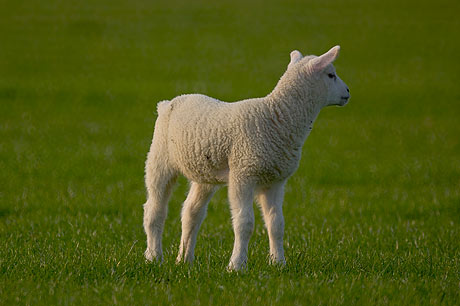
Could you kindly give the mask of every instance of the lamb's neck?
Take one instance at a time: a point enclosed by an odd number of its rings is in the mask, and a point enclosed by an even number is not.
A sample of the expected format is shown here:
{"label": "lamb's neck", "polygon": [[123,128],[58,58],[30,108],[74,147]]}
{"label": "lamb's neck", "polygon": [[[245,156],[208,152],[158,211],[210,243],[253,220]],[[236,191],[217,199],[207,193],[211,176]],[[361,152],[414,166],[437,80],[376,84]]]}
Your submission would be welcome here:
{"label": "lamb's neck", "polygon": [[318,107],[318,103],[314,103],[316,98],[312,91],[307,88],[301,88],[288,83],[289,86],[282,86],[286,85],[280,82],[270,95],[266,97],[269,103],[269,107],[274,123],[282,127],[279,131],[284,131],[281,137],[286,139],[286,145],[297,147],[301,147],[305,141],[311,130],[312,126],[320,111],[320,107]]}

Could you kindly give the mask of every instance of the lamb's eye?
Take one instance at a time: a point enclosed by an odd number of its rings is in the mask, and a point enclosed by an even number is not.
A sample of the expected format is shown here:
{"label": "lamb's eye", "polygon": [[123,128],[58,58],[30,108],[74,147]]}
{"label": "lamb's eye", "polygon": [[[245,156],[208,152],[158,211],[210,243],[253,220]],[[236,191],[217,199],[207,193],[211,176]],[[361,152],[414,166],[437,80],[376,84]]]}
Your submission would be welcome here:
{"label": "lamb's eye", "polygon": [[328,76],[328,77],[332,79],[336,77],[335,76],[333,73],[329,73]]}

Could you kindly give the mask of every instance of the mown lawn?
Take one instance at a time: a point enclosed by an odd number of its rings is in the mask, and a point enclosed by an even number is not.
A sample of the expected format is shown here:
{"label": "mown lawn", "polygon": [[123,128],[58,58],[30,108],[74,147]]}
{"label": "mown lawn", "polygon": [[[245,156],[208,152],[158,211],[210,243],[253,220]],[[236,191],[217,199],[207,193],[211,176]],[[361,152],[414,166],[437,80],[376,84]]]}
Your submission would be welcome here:
{"label": "mown lawn", "polygon": [[[460,299],[460,99],[458,50],[460,46],[459,2],[453,1],[239,1],[103,1],[1,1],[0,18],[0,304],[91,304],[257,304],[457,304]],[[335,66],[340,76],[350,87],[352,98],[347,107],[323,109],[304,148],[301,166],[289,182],[284,207],[286,223],[285,247],[288,266],[279,269],[268,265],[268,240],[260,213],[256,210],[256,228],[251,240],[248,270],[242,273],[228,273],[225,269],[231,253],[233,238],[225,187],[214,196],[198,239],[194,266],[174,265],[180,234],[180,209],[188,184],[181,178],[172,199],[164,235],[165,261],[161,266],[144,262],[145,237],[142,226],[142,204],[146,201],[142,170],[152,136],[156,102],[184,93],[201,92],[229,102],[268,94],[288,65],[290,51],[297,48],[305,54],[321,54],[337,43],[343,47]]]}

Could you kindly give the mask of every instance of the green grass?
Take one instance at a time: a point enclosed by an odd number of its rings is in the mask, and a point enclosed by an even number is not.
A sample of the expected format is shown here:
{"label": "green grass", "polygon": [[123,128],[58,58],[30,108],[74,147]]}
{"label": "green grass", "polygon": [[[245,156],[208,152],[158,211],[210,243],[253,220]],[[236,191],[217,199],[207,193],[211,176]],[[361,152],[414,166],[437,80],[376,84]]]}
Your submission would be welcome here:
{"label": "green grass", "polygon": [[[310,1],[175,1],[1,1],[0,21],[0,304],[248,304],[457,304],[460,299],[460,99],[458,50],[460,46],[459,2],[453,1]],[[256,228],[251,240],[248,269],[243,273],[228,273],[224,270],[230,256],[233,238],[225,188],[216,194],[200,232],[196,252],[196,262],[192,267],[174,264],[180,236],[180,209],[188,184],[181,178],[172,199],[164,237],[165,261],[162,265],[144,263],[145,237],[142,226],[142,205],[145,200],[143,168],[153,130],[156,102],[184,93],[199,92],[227,101],[266,95],[274,86],[289,62],[289,52],[297,48],[305,54],[320,54],[336,44],[343,48],[335,67],[350,89],[353,97],[347,107],[324,109],[305,145],[300,170],[289,180],[284,207],[286,223],[285,247],[288,266],[279,269],[268,265],[268,240],[260,213],[256,211]]]}

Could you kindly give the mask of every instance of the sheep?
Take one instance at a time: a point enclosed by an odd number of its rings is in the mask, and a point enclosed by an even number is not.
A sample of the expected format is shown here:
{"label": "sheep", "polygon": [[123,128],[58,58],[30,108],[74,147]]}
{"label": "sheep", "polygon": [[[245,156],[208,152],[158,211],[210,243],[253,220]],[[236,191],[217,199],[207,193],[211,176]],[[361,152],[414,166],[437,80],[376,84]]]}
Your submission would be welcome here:
{"label": "sheep", "polygon": [[147,236],[147,248],[144,255],[147,261],[162,260],[162,235],[170,196],[177,177],[181,174],[191,182],[190,190],[183,204],[181,215],[182,231],[178,256],[176,262],[193,262],[198,229],[206,215],[208,204],[216,190],[223,185],[228,185],[228,195],[234,233],[234,244],[228,270],[240,270],[246,267],[249,241],[253,231],[254,221],[253,202],[255,198],[262,212],[269,238],[270,263],[285,265],[285,259],[283,246],[284,222],[282,207],[286,181],[298,168],[303,145],[321,109],[330,105],[345,105],[350,97],[348,86],[338,77],[332,64],[338,55],[341,46],[335,46],[321,56],[304,56],[297,50],[290,52],[290,63],[272,92],[266,96],[229,103],[199,94],[181,95],[169,101],[163,101],[157,104],[158,117],[155,124],[152,143],[147,158],[145,169],[145,180],[148,196],[144,209],[143,225]]}

